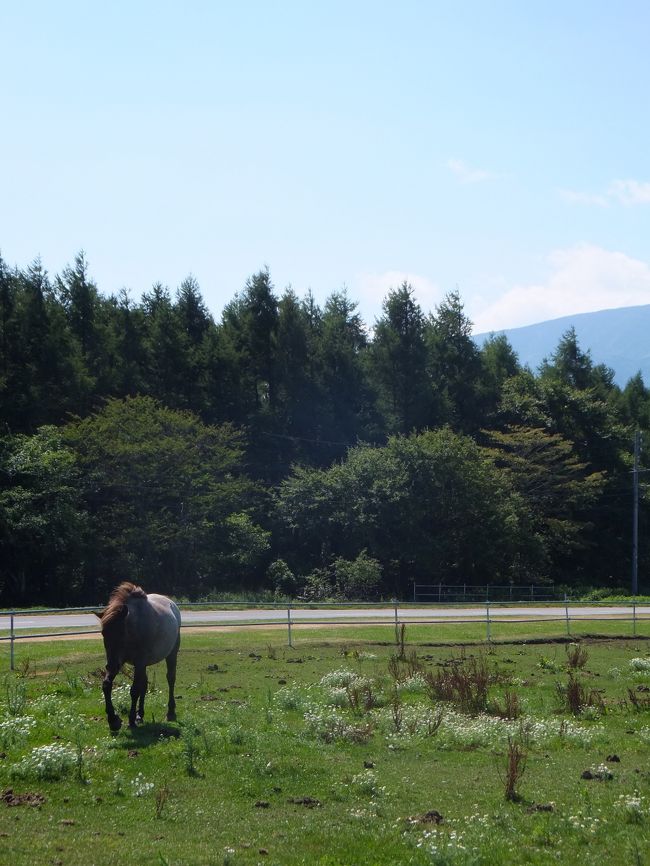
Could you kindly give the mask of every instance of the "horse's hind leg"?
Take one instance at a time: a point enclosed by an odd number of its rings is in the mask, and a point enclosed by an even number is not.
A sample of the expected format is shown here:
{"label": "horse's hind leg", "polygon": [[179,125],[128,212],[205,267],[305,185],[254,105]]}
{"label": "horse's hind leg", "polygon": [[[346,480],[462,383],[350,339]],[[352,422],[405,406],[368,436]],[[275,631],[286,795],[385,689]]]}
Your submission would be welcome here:
{"label": "horse's hind leg", "polygon": [[[134,676],[133,683],[130,690],[131,700],[131,707],[129,715],[129,727],[135,727],[138,721],[142,721],[144,710],[144,701],[147,685],[146,667],[141,667],[137,666],[134,671]],[[139,714],[135,711],[139,701]]]}
{"label": "horse's hind leg", "polygon": [[136,716],[136,722],[142,722],[144,719],[144,712],[145,698],[148,688],[148,679],[146,671],[146,667],[143,674],[143,681],[138,704],[138,708]]}
{"label": "horse's hind leg", "polygon": [[175,647],[166,660],[167,670],[167,680],[169,688],[169,692],[167,718],[168,721],[176,721],[176,704],[174,695],[174,691],[176,676],[177,657],[180,643],[180,635]]}

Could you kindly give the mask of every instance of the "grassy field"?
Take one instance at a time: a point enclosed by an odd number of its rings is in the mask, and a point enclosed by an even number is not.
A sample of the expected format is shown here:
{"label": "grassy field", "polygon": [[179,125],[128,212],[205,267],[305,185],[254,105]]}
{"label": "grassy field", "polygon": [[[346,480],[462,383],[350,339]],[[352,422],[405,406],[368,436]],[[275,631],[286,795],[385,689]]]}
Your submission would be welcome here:
{"label": "grassy field", "polygon": [[[526,638],[528,642],[468,646],[436,644],[484,637],[481,626],[409,626],[402,654],[392,628],[296,629],[294,649],[286,647],[286,633],[273,629],[185,634],[179,658],[178,723],[165,723],[166,687],[163,665],[151,670],[145,725],[110,736],[101,699],[102,644],[94,639],[17,644],[18,672],[8,672],[8,651],[1,655],[0,684],[0,864],[152,864],[174,866],[217,864],[316,864],[334,866],[361,864],[464,864],[577,863],[650,864],[650,643],[645,637],[621,638],[629,623],[585,623],[585,629],[612,636],[575,645],[534,643],[550,625],[496,625],[496,639]],[[124,718],[128,705],[128,679],[120,676],[114,699]]]}

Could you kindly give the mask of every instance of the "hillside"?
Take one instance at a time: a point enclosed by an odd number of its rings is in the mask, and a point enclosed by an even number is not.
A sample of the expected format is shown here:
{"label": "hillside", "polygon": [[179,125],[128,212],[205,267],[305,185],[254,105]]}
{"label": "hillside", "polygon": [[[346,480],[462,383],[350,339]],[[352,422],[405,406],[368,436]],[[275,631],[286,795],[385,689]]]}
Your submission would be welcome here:
{"label": "hillside", "polygon": [[[518,355],[520,362],[536,370],[544,358],[551,355],[563,334],[574,326],[581,349],[590,351],[594,363],[603,363],[615,370],[615,382],[623,387],[632,376],[641,371],[645,384],[650,385],[650,304],[568,316],[528,326],[492,332],[505,335]],[[474,335],[475,341],[481,346],[490,334],[484,333]]]}

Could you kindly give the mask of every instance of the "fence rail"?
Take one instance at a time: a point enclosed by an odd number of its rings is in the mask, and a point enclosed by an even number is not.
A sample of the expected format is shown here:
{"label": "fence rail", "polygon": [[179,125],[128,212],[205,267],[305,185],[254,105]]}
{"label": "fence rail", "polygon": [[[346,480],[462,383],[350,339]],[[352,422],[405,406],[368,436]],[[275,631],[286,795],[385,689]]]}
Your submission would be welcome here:
{"label": "fence rail", "polygon": [[[396,636],[401,625],[484,624],[486,641],[491,641],[495,623],[565,623],[566,635],[570,636],[572,622],[591,620],[614,620],[631,623],[631,634],[636,636],[638,620],[650,620],[650,605],[639,605],[635,599],[625,603],[581,602],[565,599],[560,602],[539,601],[536,605],[493,601],[461,605],[448,602],[434,603],[394,602],[386,603],[289,603],[263,604],[232,602],[201,604],[179,604],[183,613],[182,628],[228,628],[276,626],[286,628],[288,645],[293,646],[293,628],[297,626],[383,625],[395,626]],[[21,640],[100,635],[100,629],[94,614],[99,607],[16,610],[0,613],[0,642],[8,642],[10,646],[10,669],[15,670],[15,644]]]}
{"label": "fence rail", "polygon": [[441,582],[433,584],[413,584],[413,599],[416,603],[420,601],[453,602],[506,601],[514,602],[523,601],[529,602],[550,601],[563,601],[565,597],[564,593],[556,589],[554,584],[493,585],[489,584],[446,584]]}

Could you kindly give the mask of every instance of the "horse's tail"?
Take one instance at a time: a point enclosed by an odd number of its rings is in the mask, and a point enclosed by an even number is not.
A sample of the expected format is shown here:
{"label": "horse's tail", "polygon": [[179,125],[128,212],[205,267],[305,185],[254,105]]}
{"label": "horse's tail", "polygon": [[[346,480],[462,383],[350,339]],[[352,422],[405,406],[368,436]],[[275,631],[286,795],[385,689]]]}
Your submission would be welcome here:
{"label": "horse's tail", "polygon": [[106,609],[99,615],[104,626],[122,613],[129,599],[135,598],[146,599],[147,595],[143,588],[128,581],[124,581],[117,586],[111,594]]}

